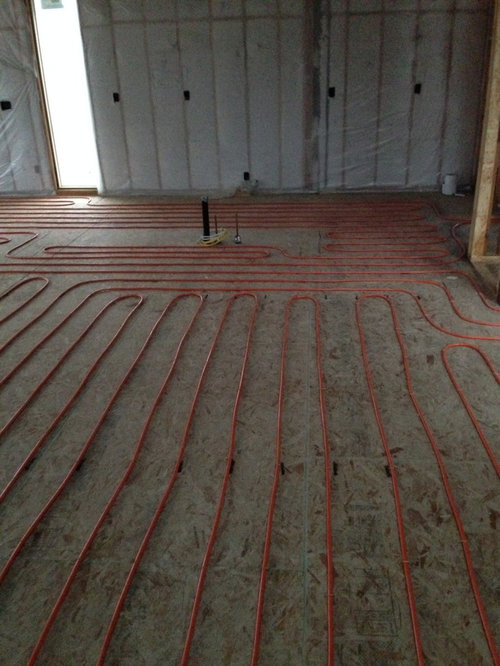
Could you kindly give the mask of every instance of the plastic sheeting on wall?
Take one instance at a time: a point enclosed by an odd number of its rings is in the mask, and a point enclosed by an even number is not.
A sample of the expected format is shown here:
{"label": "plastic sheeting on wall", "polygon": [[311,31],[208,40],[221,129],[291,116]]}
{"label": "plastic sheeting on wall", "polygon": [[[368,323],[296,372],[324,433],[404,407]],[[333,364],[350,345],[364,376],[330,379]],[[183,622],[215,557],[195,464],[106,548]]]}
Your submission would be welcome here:
{"label": "plastic sheeting on wall", "polygon": [[[289,191],[382,188],[392,189],[439,188],[445,173],[457,173],[459,187],[472,186],[478,144],[491,0],[78,0],[104,193],[232,192],[239,187],[257,184],[260,191]],[[53,187],[38,93],[31,38],[24,0],[0,1],[0,101],[6,102],[0,110],[0,193],[51,192]]]}
{"label": "plastic sheeting on wall", "polygon": [[281,14],[277,3],[249,0],[245,2],[211,2],[200,0],[180,0],[176,2],[138,2],[82,0],[80,7],[82,27],[104,188],[109,192],[138,191],[232,191],[246,181],[258,180],[262,189],[302,189],[304,184],[303,87],[303,2],[282,2]]}
{"label": "plastic sheeting on wall", "polygon": [[[232,191],[243,184],[243,173],[263,191],[386,188],[439,188],[444,173],[455,172],[460,186],[472,186],[480,120],[482,89],[491,2],[472,0],[319,0],[311,3],[298,0],[178,0],[166,3],[159,0],[81,0],[80,6],[104,186],[108,192],[209,190]],[[113,92],[120,94],[120,102],[113,101]]]}
{"label": "plastic sheeting on wall", "polygon": [[[483,84],[491,2],[473,0],[457,2],[446,0],[395,0],[345,1],[333,0],[323,18],[325,36],[322,57],[324,80],[322,91],[320,186],[324,188],[439,188],[445,173],[455,173],[461,186],[472,186],[480,128]],[[335,97],[327,97],[328,88],[335,87]]]}
{"label": "plastic sheeting on wall", "polygon": [[40,102],[30,28],[24,0],[9,0],[9,2],[0,2],[0,193],[19,194],[33,193],[42,194],[49,194],[54,192]]}

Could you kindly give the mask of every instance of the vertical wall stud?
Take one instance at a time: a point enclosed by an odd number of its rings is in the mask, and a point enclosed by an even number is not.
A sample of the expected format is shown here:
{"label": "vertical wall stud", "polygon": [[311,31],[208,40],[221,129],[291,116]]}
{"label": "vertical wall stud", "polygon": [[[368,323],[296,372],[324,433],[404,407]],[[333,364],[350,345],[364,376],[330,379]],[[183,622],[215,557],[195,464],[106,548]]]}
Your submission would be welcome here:
{"label": "vertical wall stud", "polygon": [[498,164],[498,141],[500,121],[500,4],[495,3],[495,11],[492,29],[492,40],[487,91],[477,178],[471,228],[470,232],[468,253],[471,258],[483,256],[486,252],[487,234],[491,219],[495,187],[496,171]]}

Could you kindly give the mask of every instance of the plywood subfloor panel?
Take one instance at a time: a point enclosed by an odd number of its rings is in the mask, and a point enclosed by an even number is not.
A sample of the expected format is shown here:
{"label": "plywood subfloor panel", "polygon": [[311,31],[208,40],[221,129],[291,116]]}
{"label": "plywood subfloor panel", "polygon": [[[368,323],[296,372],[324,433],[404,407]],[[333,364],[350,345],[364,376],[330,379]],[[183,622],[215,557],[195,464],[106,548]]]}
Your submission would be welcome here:
{"label": "plywood subfloor panel", "polygon": [[[224,244],[208,249],[196,245],[202,227],[198,202],[118,203],[97,199],[4,200],[0,213],[1,284],[0,563],[0,663],[14,665],[36,657],[39,664],[95,664],[101,658],[119,664],[249,664],[343,664],[490,664],[500,632],[497,585],[499,494],[498,488],[500,317],[498,306],[481,295],[462,256],[468,226],[441,217],[424,200],[310,199],[275,202],[213,202],[211,212],[229,232]],[[232,243],[237,213],[242,245]]]}

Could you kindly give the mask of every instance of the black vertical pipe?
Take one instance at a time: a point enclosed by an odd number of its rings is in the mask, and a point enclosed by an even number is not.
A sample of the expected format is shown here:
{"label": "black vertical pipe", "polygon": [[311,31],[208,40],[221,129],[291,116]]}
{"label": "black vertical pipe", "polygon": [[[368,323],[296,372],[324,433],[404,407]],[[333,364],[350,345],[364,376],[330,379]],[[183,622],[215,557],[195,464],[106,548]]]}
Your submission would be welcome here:
{"label": "black vertical pipe", "polygon": [[203,237],[209,237],[210,235],[209,208],[208,205],[208,197],[202,197],[201,202],[202,208],[203,230]]}

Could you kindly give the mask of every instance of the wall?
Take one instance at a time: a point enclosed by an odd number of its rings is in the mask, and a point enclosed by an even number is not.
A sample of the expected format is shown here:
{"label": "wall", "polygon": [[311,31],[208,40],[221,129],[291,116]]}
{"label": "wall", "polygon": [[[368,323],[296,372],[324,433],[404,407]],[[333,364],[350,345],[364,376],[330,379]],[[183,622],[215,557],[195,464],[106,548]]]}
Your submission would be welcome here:
{"label": "wall", "polygon": [[43,126],[39,95],[37,86],[30,28],[25,6],[22,0],[0,1],[0,100],[5,108],[10,102],[11,108],[0,109],[0,193],[20,194],[36,192],[42,194],[54,193],[51,172]]}
{"label": "wall", "polygon": [[[142,3],[118,1],[84,0],[81,4],[81,15],[104,186],[107,191],[137,191],[232,190],[241,184],[245,172],[264,189],[301,189],[304,183],[303,146],[303,8],[301,0],[282,0],[281,4],[264,0],[224,1],[183,0],[178,2],[146,1]],[[113,92],[120,94],[119,102],[113,100]]]}
{"label": "wall", "polygon": [[[318,2],[249,0],[182,0],[167,3],[160,1],[82,0],[82,18],[105,189],[109,191],[231,191],[241,185],[244,171],[264,190],[383,188],[438,188],[444,173],[456,172],[461,186],[472,185],[480,119],[484,64],[491,3],[472,0],[337,0]],[[120,102],[112,102],[112,91],[120,94]],[[185,101],[183,91],[188,90],[191,98]]]}
{"label": "wall", "polygon": [[[461,186],[473,184],[480,127],[484,68],[488,38],[491,3],[480,0],[331,0],[323,16],[322,66],[319,182],[322,188],[355,188],[378,187],[403,188],[437,188],[445,173],[456,172]],[[335,87],[335,97],[328,97],[328,87]]]}
{"label": "wall", "polygon": [[[492,0],[156,0],[79,0],[81,20],[103,182],[103,193],[135,193],[232,192],[243,184],[244,172],[264,191],[308,191],[367,188],[439,188],[443,174],[456,171],[461,187],[473,184]],[[0,100],[12,100],[14,108],[0,112],[0,193],[51,192],[52,185],[36,82],[29,26],[23,0],[0,2]]]}

